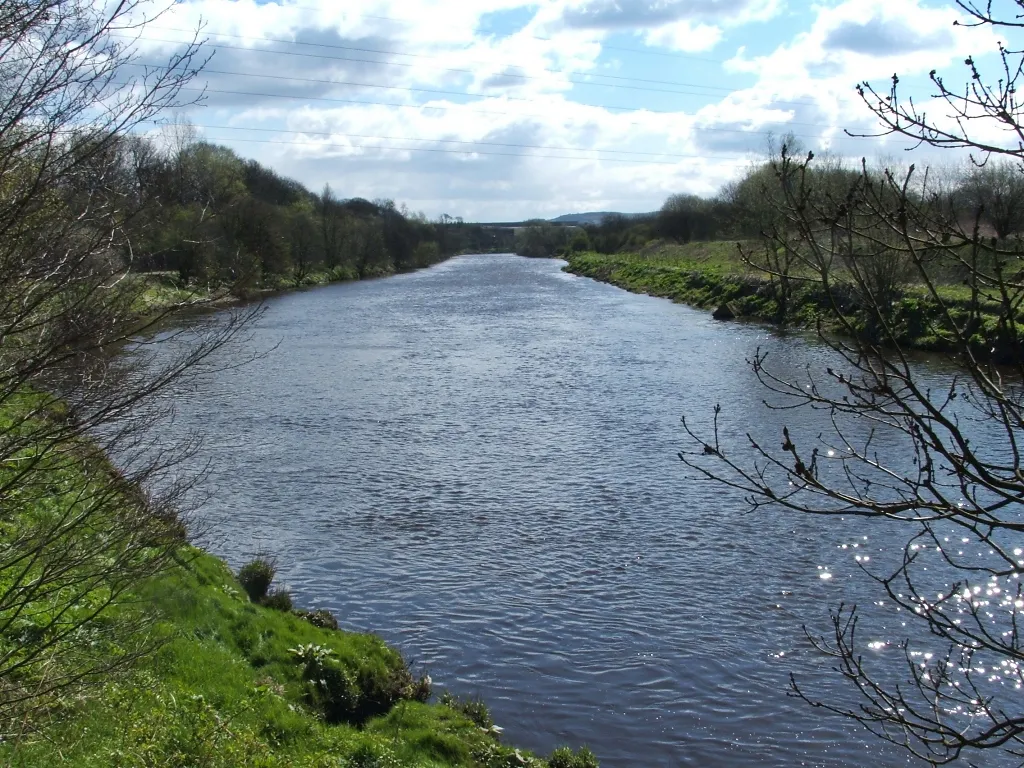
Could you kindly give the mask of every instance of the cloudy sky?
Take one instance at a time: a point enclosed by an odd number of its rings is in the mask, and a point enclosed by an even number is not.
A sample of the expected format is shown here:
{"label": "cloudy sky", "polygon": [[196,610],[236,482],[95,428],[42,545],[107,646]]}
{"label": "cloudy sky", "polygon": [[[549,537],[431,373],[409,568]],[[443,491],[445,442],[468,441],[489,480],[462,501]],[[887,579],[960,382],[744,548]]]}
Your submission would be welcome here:
{"label": "cloudy sky", "polygon": [[938,69],[950,83],[966,80],[963,60],[969,53],[988,66],[995,62],[996,39],[989,30],[956,26],[954,4],[919,0],[844,0],[815,4],[802,0],[327,0],[183,0],[145,30],[140,62],[159,62],[200,26],[211,59],[198,83],[206,88],[205,103],[187,115],[201,135],[318,189],[328,182],[341,197],[392,198],[432,217],[444,213],[472,220],[510,220],[590,210],[650,211],[674,191],[713,194],[764,152],[769,136],[791,132],[812,149],[826,148],[849,158],[905,158],[906,139],[849,139],[842,130],[870,133],[876,124],[853,89],[863,79],[884,88],[897,71],[905,94],[927,104],[929,70]]}

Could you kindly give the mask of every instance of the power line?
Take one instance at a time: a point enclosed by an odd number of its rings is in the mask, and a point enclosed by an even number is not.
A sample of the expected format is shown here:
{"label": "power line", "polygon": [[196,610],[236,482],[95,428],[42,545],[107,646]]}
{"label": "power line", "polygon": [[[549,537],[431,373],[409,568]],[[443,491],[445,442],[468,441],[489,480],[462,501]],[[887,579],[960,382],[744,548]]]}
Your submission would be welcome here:
{"label": "power line", "polygon": [[[481,94],[406,86],[397,86],[351,81],[336,80],[212,69],[204,67],[202,72],[229,76],[273,80],[283,80],[328,85],[401,91],[461,97],[481,97],[488,98],[486,94]],[[578,102],[569,102],[575,105],[592,108],[628,112],[645,112],[653,114],[670,115],[679,114],[673,110],[660,110]],[[407,105],[368,101],[360,101],[340,99],[329,99],[311,96],[307,99],[383,105],[387,106],[435,109],[442,109],[446,107],[432,107],[424,105]],[[835,128],[831,125],[786,120],[783,124],[819,128]],[[491,98],[527,103],[539,103],[535,98],[502,96]],[[715,128],[698,128],[694,130],[739,132],[743,133],[769,133]],[[515,113],[474,110],[487,113],[511,115],[516,114],[546,116],[540,113]],[[148,68],[158,65],[130,61],[127,65]],[[206,89],[212,93],[235,93],[231,91],[221,91],[214,89]],[[250,94],[258,96],[275,96],[271,94]],[[304,98],[298,97],[280,95],[289,98]]]}
{"label": "power line", "polygon": [[[372,83],[275,75],[245,72],[237,72],[220,70],[204,67],[202,71],[206,73],[234,76],[253,77],[289,80],[322,84],[409,91],[413,92],[465,97],[485,94],[474,94],[461,91],[455,91],[409,86],[395,86]],[[635,107],[613,106],[606,106],[590,104],[583,104],[583,106],[599,107],[610,110],[637,111]],[[537,99],[523,97],[503,96],[508,101],[533,102]],[[686,95],[699,95],[706,96],[710,94],[682,94]],[[139,66],[155,66],[143,64]],[[665,110],[661,113],[670,113]],[[670,93],[683,93],[673,91]]]}
{"label": "power line", "polygon": [[[312,142],[305,142],[259,139],[230,138],[226,141],[235,142],[284,145],[336,149],[348,149],[352,148],[391,151],[424,152],[446,154],[471,155],[552,159],[592,162],[616,162],[634,165],[654,165],[676,167],[679,163],[620,158],[590,158],[577,156],[543,155],[528,153],[512,153],[456,149],[413,147],[397,147],[373,145],[347,144],[319,144]],[[739,164],[740,161],[725,161],[729,164]],[[215,136],[210,139],[217,140]]]}
{"label": "power line", "polygon": [[[256,132],[319,136],[337,136],[349,138],[446,143],[487,146],[536,149],[556,151],[594,152],[657,157],[694,159],[707,158],[708,154],[662,153],[594,148],[542,145],[449,139],[357,134],[333,131],[288,130],[284,129],[235,126],[192,124],[197,128],[216,130],[251,131]],[[148,121],[159,126],[166,124],[159,121]],[[715,154],[716,158],[729,157],[729,155]],[[586,159],[605,159],[603,158],[582,158]]]}
{"label": "power line", "polygon": [[[521,112],[481,109],[460,104],[454,105],[436,106],[416,104],[405,104],[367,100],[309,96],[224,89],[183,87],[182,91],[203,94],[214,94],[307,101],[389,107],[403,109],[445,111],[461,110],[479,114],[518,117],[522,116],[545,117],[550,116],[543,113]],[[692,130],[700,132],[721,133],[733,133],[751,136],[767,136],[776,132],[693,126]],[[841,136],[836,138],[843,140],[874,141],[875,137],[857,137]],[[801,134],[792,134],[797,137],[818,140],[828,138],[824,136]],[[801,125],[815,127],[833,127],[819,124],[787,122],[783,125]],[[638,122],[633,122],[629,125],[643,125]],[[119,85],[132,85],[129,83],[122,83]]]}
{"label": "power line", "polygon": [[[204,43],[204,45],[214,49],[233,50],[242,51],[247,53],[274,54],[294,57],[376,64],[390,66],[413,67],[409,64],[383,62],[379,61],[327,55],[228,45],[217,43]],[[672,90],[612,84],[590,83],[583,83],[576,81],[569,81],[575,85],[602,85],[619,89],[653,92],[689,96],[698,96],[708,98],[715,98],[718,94],[695,91]],[[730,89],[712,86],[694,85],[694,87],[713,89],[725,96],[737,93],[745,89]],[[148,37],[134,38],[142,41],[168,43],[185,45],[186,41]],[[816,106],[813,102],[780,100],[773,103],[784,106]],[[465,96],[474,94],[426,89],[407,89],[427,92]],[[601,108],[634,111],[634,107],[605,106]],[[511,100],[530,100],[519,97],[505,97]],[[369,85],[366,87],[385,87],[387,86]],[[453,70],[449,71],[466,72],[467,70]]]}
{"label": "power line", "polygon": [[[612,45],[608,45],[600,40],[588,40],[584,42],[598,44],[607,49],[640,54],[705,62],[710,63],[724,64],[726,60],[714,59],[686,54],[651,50]],[[351,16],[381,20],[402,24],[409,24],[411,20],[372,14],[351,14]],[[324,8],[315,6],[288,5],[282,7],[299,10],[306,10],[322,12]],[[530,39],[548,42],[554,42],[555,38],[533,35],[529,35]]]}
{"label": "power line", "polygon": [[[204,34],[216,37],[269,42],[288,45],[350,51],[392,56],[432,59],[436,60],[442,57],[434,54],[411,53],[353,46],[282,39],[258,35],[244,35],[214,32],[208,33]],[[702,88],[715,91],[731,91],[727,88],[693,83],[611,75],[595,72],[542,68],[545,73],[583,77],[595,77],[625,82],[637,82],[661,85]],[[411,67],[416,65],[407,63],[351,58],[345,58],[341,60],[379,64],[389,66]],[[436,67],[437,70],[475,75],[475,71],[470,69],[445,67]],[[502,73],[503,77],[530,80],[543,80],[539,77],[522,74]],[[171,27],[152,26],[151,29],[185,33],[191,33],[195,30]],[[586,85],[624,88],[615,84],[603,83],[569,81],[579,85]],[[478,62],[482,66],[492,66],[492,62]],[[499,66],[511,68],[519,65],[501,64]],[[674,92],[658,89],[649,89],[655,92]],[[153,41],[164,42],[177,42],[160,40]],[[242,50],[254,50],[249,47]],[[635,90],[647,90],[641,88]]]}

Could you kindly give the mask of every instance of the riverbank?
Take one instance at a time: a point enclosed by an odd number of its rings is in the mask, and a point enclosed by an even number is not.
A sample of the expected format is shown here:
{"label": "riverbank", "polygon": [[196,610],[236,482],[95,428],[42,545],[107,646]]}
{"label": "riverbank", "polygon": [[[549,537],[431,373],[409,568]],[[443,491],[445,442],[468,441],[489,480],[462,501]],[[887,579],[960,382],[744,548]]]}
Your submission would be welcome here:
{"label": "riverbank", "polygon": [[[693,242],[679,246],[658,245],[637,253],[604,254],[585,252],[566,255],[565,271],[611,284],[634,293],[646,294],[705,309],[712,309],[720,319],[745,319],[779,325],[780,320],[774,285],[768,274],[745,263],[740,259],[736,241]],[[953,353],[959,350],[947,326],[942,309],[923,287],[909,285],[902,288],[893,306],[892,327],[900,347],[934,352]],[[821,330],[827,333],[839,333],[842,329],[826,296],[817,282],[794,281],[785,323],[789,327]],[[1015,344],[1000,341],[995,304],[982,302],[981,318],[972,341],[975,354],[1003,363],[1016,361]],[[946,285],[939,288],[940,295],[957,321],[967,324],[971,297],[961,285]],[[868,322],[852,291],[844,291],[841,282],[833,290],[842,296],[842,309],[851,326],[866,334]]]}
{"label": "riverbank", "polygon": [[[35,691],[34,708],[4,725],[0,762],[25,768],[46,768],[58,764],[97,768],[167,766],[215,768],[307,767],[390,768],[421,766],[596,768],[590,753],[559,750],[547,761],[504,745],[483,704],[446,695],[433,703],[430,678],[412,671],[400,653],[375,636],[337,628],[346,618],[294,609],[285,591],[270,591],[270,599],[252,598],[225,562],[173,536],[173,546],[155,540],[136,550],[135,558],[171,556],[164,568],[119,593],[119,569],[91,580],[69,608],[68,616],[102,607],[59,643],[45,626],[65,597],[47,592],[20,604],[0,579],[0,651],[8,661],[30,651],[33,643],[46,643],[47,663],[3,678],[4,691]],[[33,470],[35,482],[20,490],[0,529],[0,548],[8,561],[33,540],[34,527],[50,525],[55,510],[93,495],[124,494],[123,515],[137,514],[142,493],[124,486],[106,458],[78,443],[55,451],[60,460]],[[27,395],[0,408],[0,430],[9,431],[38,420],[68,418],[61,405],[52,402],[40,411],[40,398]],[[68,540],[54,543],[71,551],[106,545],[90,536],[105,527],[99,518],[80,530],[69,526]],[[65,673],[88,669],[87,684],[46,690],[55,669]],[[18,488],[19,463],[0,464],[0,487]],[[122,515],[118,496],[112,514]],[[132,664],[116,663],[140,654]]]}
{"label": "riverbank", "polygon": [[314,270],[300,276],[283,277],[275,275],[272,279],[234,286],[226,284],[217,286],[199,285],[183,285],[175,272],[146,272],[133,274],[134,281],[130,289],[134,291],[133,308],[140,317],[152,316],[179,307],[211,308],[215,309],[286,293],[339,283],[382,278],[426,268],[442,263],[457,254],[450,254],[428,264],[421,265],[409,270],[375,270],[362,274],[353,268],[345,267]]}

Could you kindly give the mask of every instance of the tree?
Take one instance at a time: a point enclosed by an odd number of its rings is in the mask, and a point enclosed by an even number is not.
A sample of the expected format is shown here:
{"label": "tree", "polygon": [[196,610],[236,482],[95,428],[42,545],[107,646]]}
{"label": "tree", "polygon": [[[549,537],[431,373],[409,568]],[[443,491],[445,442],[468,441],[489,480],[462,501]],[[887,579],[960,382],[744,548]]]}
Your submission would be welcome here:
{"label": "tree", "polygon": [[[103,619],[113,606],[124,605],[124,595],[142,579],[167,565],[181,544],[184,528],[176,506],[190,480],[174,480],[174,469],[193,447],[151,451],[144,438],[161,390],[201,370],[217,349],[231,340],[257,309],[228,314],[204,333],[186,330],[166,332],[158,345],[138,338],[179,307],[167,308],[146,319],[139,315],[146,284],[137,275],[132,242],[127,236],[152,203],[140,180],[149,155],[130,132],[169,109],[186,105],[180,94],[201,67],[198,44],[188,44],[161,66],[138,67],[130,37],[142,33],[149,8],[139,0],[100,4],[78,0],[4,3],[0,13],[0,733],[5,739],[58,697],[106,679],[146,650],[146,621],[112,623]],[[113,345],[128,345],[122,355],[111,355]]]}
{"label": "tree", "polygon": [[[748,236],[752,235],[761,237],[759,247],[739,245],[741,261],[768,276],[770,289],[775,301],[775,321],[782,326],[790,319],[794,283],[801,281],[796,271],[799,260],[790,243],[789,230],[780,220],[779,205],[784,198],[783,187],[788,181],[776,173],[773,165],[779,162],[779,149],[773,137],[768,137],[768,162],[753,166],[741,180],[726,186],[722,194],[737,233]],[[787,146],[800,146],[794,137],[788,136],[783,139]],[[771,237],[764,237],[765,232],[774,233]]]}
{"label": "tree", "polygon": [[[784,428],[777,445],[767,445],[748,434],[745,444],[725,443],[717,430],[719,407],[707,427],[696,427],[692,415],[683,420],[691,445],[679,455],[688,466],[704,476],[744,491],[754,509],[781,508],[809,514],[888,519],[906,532],[897,563],[892,569],[861,561],[860,566],[878,587],[881,604],[899,609],[908,629],[894,640],[903,653],[902,665],[864,653],[863,637],[881,634],[880,626],[864,627],[877,613],[861,606],[839,605],[831,614],[831,632],[807,634],[861,698],[857,706],[821,699],[794,677],[791,691],[813,705],[854,719],[879,737],[904,747],[934,766],[962,759],[985,761],[985,753],[1024,754],[1024,702],[1017,688],[1024,683],[1024,590],[1019,579],[1024,569],[1024,400],[1019,384],[1024,372],[1020,324],[1024,290],[1024,245],[1019,238],[993,239],[980,233],[977,216],[963,216],[928,172],[914,168],[873,170],[864,163],[840,185],[821,184],[813,153],[797,156],[786,147],[769,165],[781,195],[773,203],[774,220],[762,231],[766,250],[786,249],[822,301],[819,335],[834,357],[800,381],[786,380],[760,351],[751,362],[757,377],[774,395],[773,407],[813,410],[824,416],[810,433]],[[972,57],[966,61],[969,84],[965,89],[948,88],[933,71],[932,82],[958,120],[935,120],[899,93],[897,76],[888,92],[879,94],[866,82],[858,90],[886,134],[900,134],[937,148],[967,148],[978,166],[1000,156],[1011,179],[1024,164],[1021,112],[1015,94],[1021,74],[1021,55],[1000,47],[1001,65],[991,84]],[[946,353],[955,371],[941,389],[929,388],[905,345],[907,324],[917,324]],[[977,26],[1024,27],[1020,16],[994,17],[991,6],[959,5]],[[904,268],[917,285],[909,295],[885,271]]]}
{"label": "tree", "polygon": [[695,195],[675,194],[668,198],[658,213],[656,221],[656,229],[659,235],[673,240],[679,243],[686,243],[692,240],[708,240],[714,237],[716,230],[716,224],[708,202]]}
{"label": "tree", "polygon": [[1001,240],[1024,229],[1024,174],[1018,164],[993,159],[980,166],[974,165],[965,176],[960,187],[962,202],[967,208],[966,213],[975,213],[990,225]]}
{"label": "tree", "polygon": [[526,226],[517,230],[515,237],[515,253],[519,255],[538,258],[549,258],[555,256],[568,242],[574,230],[539,220],[534,222],[528,222]]}
{"label": "tree", "polygon": [[292,204],[289,209],[288,222],[289,254],[292,267],[292,278],[296,285],[301,285],[316,265],[321,260],[322,244],[317,236],[317,227],[313,217],[313,205],[308,200]]}
{"label": "tree", "polygon": [[325,262],[329,269],[335,269],[341,262],[341,227],[340,220],[341,214],[337,199],[329,183],[325,183],[317,202],[317,206],[320,222],[320,231]]}

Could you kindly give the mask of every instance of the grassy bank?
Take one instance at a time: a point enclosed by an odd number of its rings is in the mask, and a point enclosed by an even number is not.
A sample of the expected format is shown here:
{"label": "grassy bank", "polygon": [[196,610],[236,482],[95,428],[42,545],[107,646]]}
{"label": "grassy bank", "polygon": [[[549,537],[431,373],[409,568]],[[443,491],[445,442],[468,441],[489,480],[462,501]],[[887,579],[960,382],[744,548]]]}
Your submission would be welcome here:
{"label": "grassy bank", "polygon": [[[70,687],[39,699],[46,705],[3,723],[0,764],[33,768],[49,768],[55,764],[90,767],[268,768],[272,766],[374,768],[424,766],[593,768],[597,762],[585,751],[560,750],[546,761],[502,744],[482,703],[445,696],[431,704],[430,679],[412,672],[400,654],[376,636],[340,630],[330,613],[295,610],[286,592],[253,590],[252,579],[239,580],[222,561],[181,541],[172,546],[173,558],[159,571],[135,584],[64,641],[49,648],[45,663],[0,679],[0,693],[40,690],[53,669],[102,668],[91,661],[124,657],[146,650],[136,661],[92,676],[91,685]],[[36,471],[37,481],[22,485],[0,524],[0,549],[9,563],[13,548],[26,545],[26,534],[61,508],[69,509],[116,472],[105,458],[75,446]],[[12,616],[0,611],[0,654],[17,654],[48,639],[46,627],[62,598],[47,592]],[[29,396],[0,408],[0,427],[6,434],[37,417],[39,397]],[[88,608],[112,593],[112,584],[100,578],[76,599],[71,611]],[[89,545],[103,548],[103,521],[97,518],[73,534],[77,540],[53,543],[60,549],[82,545],[82,537],[97,536]],[[0,480],[5,485],[18,471],[18,457],[0,466]],[[0,571],[0,593],[9,594],[10,571]],[[48,418],[66,418],[57,403],[46,407]],[[164,543],[152,542],[152,553],[168,551]],[[131,556],[137,561],[150,556],[144,547]],[[138,493],[124,505],[145,503]]]}
{"label": "grassy bank", "polygon": [[[377,637],[318,627],[297,615],[253,604],[222,561],[196,550],[182,549],[183,564],[143,586],[136,596],[147,609],[160,615],[153,635],[161,647],[127,678],[110,682],[90,697],[61,703],[43,728],[1,748],[0,755],[9,765],[45,767],[56,762],[76,766],[346,766],[393,768],[401,766],[500,766],[548,764],[499,743],[496,732],[479,726],[481,708],[464,707],[478,720],[469,719],[460,706],[417,701],[423,693],[399,654]],[[309,679],[307,665],[296,651],[322,648],[327,685]],[[561,765],[588,766],[584,756],[566,764],[563,752]]]}
{"label": "grassy bank", "polygon": [[[693,243],[677,246],[657,244],[636,253],[602,254],[587,252],[567,255],[566,271],[615,285],[628,291],[666,298],[702,309],[727,309],[726,316],[779,324],[780,320],[776,289],[769,275],[742,261],[735,241]],[[898,344],[907,348],[950,353],[957,348],[943,310],[922,286],[903,285],[893,305],[891,323]],[[821,328],[835,334],[842,330],[828,296],[817,282],[794,281],[785,323],[793,328]],[[1016,345],[1000,336],[995,305],[982,301],[980,319],[970,342],[979,356],[991,355],[1001,362],[1014,361]],[[839,279],[833,287],[832,298],[837,300],[839,310],[857,334],[871,335],[871,324],[853,291]],[[939,287],[940,296],[959,325],[969,323],[970,295],[962,285],[950,284]]]}
{"label": "grassy bank", "polygon": [[393,270],[374,269],[362,274],[350,267],[341,267],[334,269],[319,269],[310,271],[300,276],[296,275],[286,277],[277,275],[239,286],[184,285],[175,272],[145,272],[131,275],[132,284],[128,287],[135,294],[134,305],[135,311],[142,316],[158,312],[174,306],[190,304],[220,306],[256,299],[263,296],[343,282],[380,278],[398,274]]}

